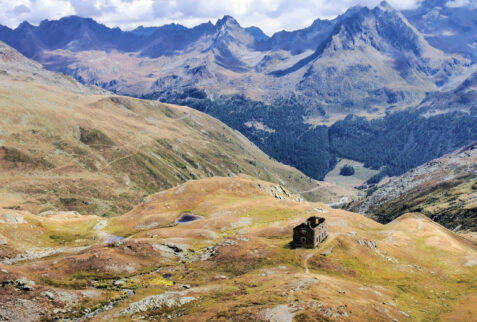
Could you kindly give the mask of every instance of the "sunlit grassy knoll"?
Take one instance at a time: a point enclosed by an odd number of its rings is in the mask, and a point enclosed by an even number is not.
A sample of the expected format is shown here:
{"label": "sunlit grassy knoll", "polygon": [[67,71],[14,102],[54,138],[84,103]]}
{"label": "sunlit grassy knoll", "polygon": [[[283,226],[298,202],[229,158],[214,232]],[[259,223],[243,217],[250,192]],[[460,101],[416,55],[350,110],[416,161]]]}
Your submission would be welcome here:
{"label": "sunlit grassy knoll", "polygon": [[[179,320],[199,319],[225,320],[234,318],[261,319],[276,311],[284,310],[299,320],[331,320],[335,319],[361,321],[399,320],[439,320],[448,314],[462,316],[456,310],[473,299],[477,286],[475,276],[476,247],[474,243],[442,227],[420,214],[406,214],[388,225],[383,225],[361,215],[331,208],[323,204],[304,202],[280,190],[276,185],[245,177],[217,178],[190,181],[183,185],[150,196],[132,210],[122,216],[106,219],[101,231],[129,237],[122,242],[100,243],[80,252],[26,263],[16,268],[24,274],[36,279],[38,283],[73,290],[88,287],[114,292],[123,287],[134,290],[135,294],[108,311],[97,315],[96,320],[128,320],[119,312],[145,297],[173,292],[194,297],[194,302],[176,307],[156,307],[129,318],[147,317],[154,319],[163,319],[172,314]],[[329,237],[315,249],[293,249],[290,245],[293,227],[312,215],[325,216],[329,226]],[[202,216],[197,220],[182,224],[174,223],[183,212]],[[101,217],[77,229],[84,231]],[[121,286],[114,285],[117,279],[126,280]],[[61,230],[62,225],[54,225],[53,231]],[[74,236],[77,231],[65,229]]]}

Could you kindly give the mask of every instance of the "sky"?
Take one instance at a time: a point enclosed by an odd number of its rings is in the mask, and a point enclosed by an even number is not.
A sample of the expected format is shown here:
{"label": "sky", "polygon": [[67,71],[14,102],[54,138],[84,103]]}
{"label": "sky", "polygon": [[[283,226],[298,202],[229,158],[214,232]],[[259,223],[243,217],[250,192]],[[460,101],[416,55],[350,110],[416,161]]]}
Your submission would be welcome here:
{"label": "sky", "polygon": [[[35,25],[45,19],[53,20],[70,15],[77,15],[91,18],[110,27],[119,27],[127,31],[141,25],[146,26],[159,26],[170,23],[178,23],[190,27],[209,21],[214,22],[225,15],[231,15],[243,26],[258,26],[269,35],[280,30],[294,30],[307,27],[317,18],[327,19],[332,18],[342,13],[351,6],[358,5],[375,7],[381,0],[0,0],[0,24],[15,28],[21,22],[26,20]],[[388,0],[388,3],[397,9],[411,9],[419,5],[420,0]],[[449,0],[454,6],[460,6],[476,0]]]}

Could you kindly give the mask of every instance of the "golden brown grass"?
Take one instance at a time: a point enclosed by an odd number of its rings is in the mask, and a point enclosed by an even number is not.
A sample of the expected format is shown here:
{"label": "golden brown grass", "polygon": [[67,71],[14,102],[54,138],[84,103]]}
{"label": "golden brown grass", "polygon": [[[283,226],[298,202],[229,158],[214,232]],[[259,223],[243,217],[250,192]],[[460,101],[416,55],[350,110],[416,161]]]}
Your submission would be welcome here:
{"label": "golden brown grass", "polygon": [[119,215],[129,210],[149,194],[173,187],[188,180],[214,176],[246,174],[266,180],[281,183],[293,190],[299,191],[311,188],[316,184],[296,169],[281,164],[272,160],[244,137],[213,118],[190,108],[116,96],[76,94],[59,88],[33,82],[9,80],[1,80],[0,97],[1,128],[0,143],[4,148],[0,150],[0,208],[18,208],[36,213],[48,210],[74,210],[84,214],[103,216]]}
{"label": "golden brown grass", "polygon": [[[137,293],[113,309],[97,316],[97,320],[120,319],[119,312],[130,304],[146,296],[171,291],[184,291],[182,285],[189,284],[196,300],[194,304],[174,309],[156,309],[144,313],[152,319],[160,319],[176,312],[178,320],[221,320],[245,318],[254,319],[266,318],[273,308],[283,305],[298,319],[307,320],[338,319],[359,321],[400,320],[435,320],[464,319],[473,313],[470,307],[477,288],[475,276],[477,253],[475,244],[442,227],[420,214],[408,214],[387,225],[382,225],[360,215],[330,208],[320,203],[296,202],[293,198],[280,200],[272,194],[274,184],[242,177],[232,178],[216,178],[190,181],[183,185],[148,197],[144,202],[125,215],[108,219],[104,231],[131,236],[120,246],[96,245],[77,254],[61,255],[20,265],[15,268],[26,275],[52,285],[74,288],[85,287],[91,279],[97,279],[108,288],[114,289],[113,280],[125,276],[129,287],[135,289]],[[289,247],[293,227],[312,214],[325,217],[329,224],[329,237],[315,250],[293,249]],[[191,212],[204,218],[187,224],[177,225],[173,223],[182,212]],[[175,245],[182,248],[187,260],[173,254],[156,245]],[[216,255],[200,261],[201,254],[213,245]],[[165,280],[161,275],[166,273],[172,275]],[[326,257],[320,254],[331,249]]]}

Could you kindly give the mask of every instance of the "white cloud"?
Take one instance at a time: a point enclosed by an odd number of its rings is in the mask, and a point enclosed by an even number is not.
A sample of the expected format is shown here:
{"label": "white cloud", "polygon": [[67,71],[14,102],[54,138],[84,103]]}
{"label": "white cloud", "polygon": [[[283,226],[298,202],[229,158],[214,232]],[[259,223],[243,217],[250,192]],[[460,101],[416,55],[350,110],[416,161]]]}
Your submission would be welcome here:
{"label": "white cloud", "polygon": [[[269,34],[283,29],[292,30],[309,26],[316,18],[332,18],[342,13],[351,6],[358,5],[375,7],[381,0],[0,0],[0,24],[16,27],[19,23],[26,20],[35,25],[44,19],[57,19],[63,16],[75,14],[90,17],[111,27],[119,26],[124,29],[131,29],[140,25],[149,26],[156,26],[174,22],[182,24],[190,27],[209,20],[213,22],[225,15],[230,15],[237,19],[243,26],[256,26],[260,27]],[[395,9],[406,9],[415,7],[421,0],[387,0]],[[470,0],[454,0],[453,2],[465,2]]]}
{"label": "white cloud", "polygon": [[455,8],[465,7],[468,6],[472,8],[477,8],[477,2],[474,0],[451,0],[446,3],[447,8],[448,7]]}
{"label": "white cloud", "polygon": [[11,27],[15,27],[21,22],[26,20],[33,24],[37,24],[44,19],[57,19],[67,15],[75,14],[70,1],[64,0],[0,0],[0,8],[2,8],[0,15],[0,24],[6,25]]}
{"label": "white cloud", "polygon": [[20,15],[24,13],[28,13],[31,12],[30,8],[22,4],[21,4],[14,7],[13,12],[16,15]]}

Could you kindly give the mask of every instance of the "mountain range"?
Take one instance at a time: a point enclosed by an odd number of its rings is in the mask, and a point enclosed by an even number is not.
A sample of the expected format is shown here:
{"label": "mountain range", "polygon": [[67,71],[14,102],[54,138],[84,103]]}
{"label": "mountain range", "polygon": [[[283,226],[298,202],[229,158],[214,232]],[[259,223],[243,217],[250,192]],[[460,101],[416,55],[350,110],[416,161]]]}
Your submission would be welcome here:
{"label": "mountain range", "polygon": [[[35,27],[25,23],[16,30],[1,28],[0,34],[36,62],[0,40],[0,321],[159,321],[473,321],[477,315],[476,148],[477,134],[477,73],[473,72],[472,57],[455,56],[435,48],[399,13],[384,3],[374,9],[354,8],[332,21],[318,21],[304,30],[265,35],[257,28],[243,28],[231,17],[189,29],[178,25],[123,31],[102,26],[89,19],[70,17]],[[326,238],[313,249],[294,248],[293,232],[312,216],[326,223]],[[379,93],[365,94],[367,88],[379,85],[392,88]],[[339,175],[344,167],[354,173],[351,177]],[[327,105],[313,105],[328,94]],[[346,83],[335,97],[329,92]],[[327,87],[320,86],[320,77],[326,77]],[[337,208],[341,205],[366,215]],[[278,96],[261,96],[266,90]],[[325,195],[339,199],[324,202]],[[324,44],[310,50],[312,42]],[[305,172],[274,160],[272,156]],[[187,61],[189,74],[180,65]],[[64,70],[68,75],[43,68]],[[326,175],[326,182],[314,181]],[[349,98],[350,104],[336,103]],[[151,91],[143,91],[151,81]]]}
{"label": "mountain range", "polygon": [[166,99],[173,93],[183,93],[192,88],[202,90],[209,99],[238,94],[256,100],[269,103],[279,98],[293,98],[306,103],[309,121],[324,122],[339,115],[343,118],[348,113],[374,113],[390,105],[406,105],[419,102],[426,92],[436,90],[450,81],[455,75],[466,75],[470,61],[462,57],[447,54],[429,45],[423,36],[402,14],[384,2],[375,8],[355,7],[333,20],[317,20],[308,28],[291,32],[283,31],[268,37],[256,27],[243,29],[233,17],[225,16],[214,24],[210,22],[189,28],[174,24],[159,27],[139,28],[127,32],[99,24],[90,18],[68,17],[55,21],[46,20],[34,27],[26,21],[13,30],[6,27],[0,28],[0,39],[30,58],[37,60],[49,69],[69,74],[84,83],[97,85],[121,94],[137,96],[154,94],[157,98]]}
{"label": "mountain range", "polygon": [[[432,99],[452,92],[460,84],[464,85],[473,81],[472,30],[476,30],[471,6],[466,15],[464,8],[451,8],[441,1],[424,1],[418,10],[399,12],[384,1],[373,9],[355,6],[333,20],[317,20],[309,27],[300,30],[279,32],[269,37],[256,27],[243,28],[233,17],[225,16],[214,24],[210,22],[190,28],[175,24],[124,31],[99,24],[92,19],[73,16],[53,21],[45,20],[36,27],[25,21],[14,30],[0,26],[0,39],[49,69],[71,75],[83,84],[95,85],[115,93],[189,106],[212,115],[243,134],[268,154],[281,162],[294,166],[313,178],[322,180],[337,162],[337,158],[352,158],[382,172],[380,176],[401,174],[422,163],[451,152],[477,139],[474,110],[468,95],[456,104],[465,105],[464,109],[451,105],[431,115],[422,112],[421,101],[428,109],[443,102],[439,99]],[[451,26],[463,36],[460,49],[442,44],[456,42],[443,31],[431,37],[424,27],[430,25]],[[442,10],[438,23],[430,18],[432,10]],[[424,142],[425,149],[413,143],[426,140],[431,131],[430,142]],[[389,151],[383,155],[379,149],[388,145]]]}

